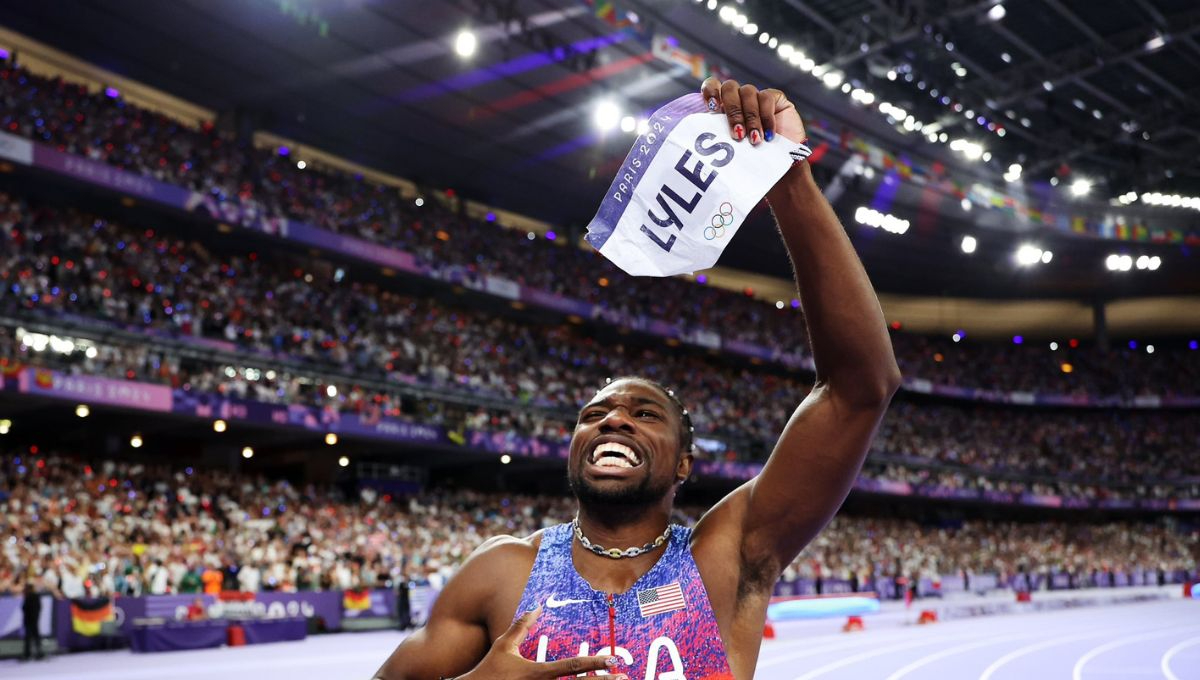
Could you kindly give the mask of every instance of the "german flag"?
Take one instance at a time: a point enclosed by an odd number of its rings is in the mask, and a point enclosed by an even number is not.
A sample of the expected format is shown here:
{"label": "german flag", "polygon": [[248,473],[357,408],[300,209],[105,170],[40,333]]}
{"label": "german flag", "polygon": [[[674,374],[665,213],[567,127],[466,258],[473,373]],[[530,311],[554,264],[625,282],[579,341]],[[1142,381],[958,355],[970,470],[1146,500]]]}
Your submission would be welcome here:
{"label": "german flag", "polygon": [[362,588],[362,590],[348,590],[344,591],[343,604],[344,609],[350,611],[362,611],[370,608],[370,592]]}
{"label": "german flag", "polygon": [[87,600],[73,600],[71,606],[72,630],[77,634],[89,637],[100,635],[103,623],[114,621],[115,617],[114,609],[111,600],[104,598]]}

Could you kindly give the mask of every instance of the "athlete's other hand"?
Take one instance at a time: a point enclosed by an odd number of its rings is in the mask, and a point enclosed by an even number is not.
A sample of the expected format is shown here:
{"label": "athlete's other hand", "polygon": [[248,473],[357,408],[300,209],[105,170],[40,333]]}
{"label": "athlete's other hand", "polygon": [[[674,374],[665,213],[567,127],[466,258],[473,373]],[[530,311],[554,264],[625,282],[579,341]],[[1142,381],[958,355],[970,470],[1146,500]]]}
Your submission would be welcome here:
{"label": "athlete's other hand", "polygon": [[[573,677],[581,673],[602,670],[612,673],[619,662],[618,657],[596,656],[581,656],[550,662],[539,663],[523,658],[518,651],[530,628],[541,613],[541,606],[534,610],[526,612],[516,619],[507,631],[498,638],[482,661],[467,674],[459,676],[458,680],[552,680],[563,677]],[[613,680],[628,680],[626,675],[616,675]]]}
{"label": "athlete's other hand", "polygon": [[724,112],[728,119],[734,139],[740,141],[747,139],[754,145],[772,141],[777,134],[793,142],[804,142],[807,138],[802,121],[797,110],[782,91],[773,88],[761,90],[750,84],[740,84],[734,80],[719,81],[716,77],[709,77],[702,83],[701,92],[709,109],[716,112]]}

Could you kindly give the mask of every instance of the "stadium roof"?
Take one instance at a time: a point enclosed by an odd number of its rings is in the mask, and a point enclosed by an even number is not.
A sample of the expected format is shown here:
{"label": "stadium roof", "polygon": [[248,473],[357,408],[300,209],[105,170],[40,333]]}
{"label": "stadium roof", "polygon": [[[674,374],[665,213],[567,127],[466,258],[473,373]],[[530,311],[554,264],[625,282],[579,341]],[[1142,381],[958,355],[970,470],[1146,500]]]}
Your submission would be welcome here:
{"label": "stadium roof", "polygon": [[[1200,105],[1200,8],[1191,0],[999,2],[995,0],[701,0],[590,1],[555,0],[420,2],[413,0],[183,0],[169,3],[48,1],[10,6],[5,25],[98,65],[223,113],[243,130],[270,130],[398,175],[558,223],[585,225],[634,137],[619,130],[600,131],[593,121],[596,102],[607,98],[635,118],[697,85],[688,63],[695,58],[745,80],[776,84],[791,92],[809,118],[820,119],[835,136],[848,131],[914,162],[941,163],[966,182],[981,178],[1004,187],[999,175],[1016,162],[1029,182],[1090,180],[1094,212],[1127,191],[1200,196],[1200,131],[1194,121]],[[858,238],[858,246],[879,287],[892,292],[993,296],[1066,296],[1084,299],[1200,292],[1194,257],[1183,247],[1122,244],[1039,232],[1037,246],[1055,251],[1054,266],[1026,270],[1012,266],[1012,250],[1031,236],[976,228],[977,214],[941,209],[938,223],[899,239]],[[788,277],[788,267],[764,213],[736,240],[722,264]],[[1162,255],[1162,271],[1117,277],[1102,265],[1109,252]],[[926,133],[978,142],[993,160],[972,162]],[[1200,211],[1159,208],[1155,219],[1195,227]],[[919,132],[878,112],[885,100],[926,128]],[[456,55],[456,35],[471,28],[478,48],[470,57]],[[857,196],[870,188],[854,186],[838,208],[848,222]],[[967,232],[979,237],[978,254],[965,258],[959,243]],[[842,82],[875,98],[874,107],[843,93]],[[782,42],[812,60],[779,58]]]}

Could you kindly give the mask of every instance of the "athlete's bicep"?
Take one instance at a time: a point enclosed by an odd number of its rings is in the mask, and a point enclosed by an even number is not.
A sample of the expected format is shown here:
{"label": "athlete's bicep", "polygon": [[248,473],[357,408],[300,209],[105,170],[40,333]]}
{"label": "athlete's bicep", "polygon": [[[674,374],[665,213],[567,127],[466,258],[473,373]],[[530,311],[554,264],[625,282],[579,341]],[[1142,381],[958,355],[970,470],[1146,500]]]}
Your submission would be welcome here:
{"label": "athlete's bicep", "polygon": [[495,572],[510,567],[512,545],[516,541],[510,537],[497,537],[486,542],[477,549],[437,596],[425,626],[404,640],[381,667],[375,676],[383,680],[431,680],[463,674],[474,668],[490,649],[491,641],[488,626],[488,615],[497,599]]}
{"label": "athlete's bicep", "polygon": [[479,622],[466,621],[445,609],[440,597],[426,625],[405,639],[391,655],[375,675],[382,680],[431,680],[463,674],[471,670],[483,657],[490,646],[486,626]]}
{"label": "athlete's bicep", "polygon": [[814,538],[833,516],[846,498],[867,454],[871,441],[887,407],[866,407],[849,403],[833,390],[819,385],[800,405],[789,420],[763,470],[745,489],[747,496],[742,526],[744,557],[756,555],[777,560],[781,570]]}

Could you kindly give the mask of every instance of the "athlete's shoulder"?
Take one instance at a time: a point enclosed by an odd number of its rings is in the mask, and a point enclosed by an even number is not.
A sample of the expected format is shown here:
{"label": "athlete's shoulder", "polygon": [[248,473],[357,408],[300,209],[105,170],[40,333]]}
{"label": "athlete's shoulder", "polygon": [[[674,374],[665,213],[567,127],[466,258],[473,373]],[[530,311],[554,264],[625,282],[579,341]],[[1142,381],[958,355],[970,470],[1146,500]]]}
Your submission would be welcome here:
{"label": "athlete's shoulder", "polygon": [[509,535],[498,535],[485,540],[472,554],[468,561],[474,563],[482,563],[482,565],[493,565],[498,562],[507,562],[512,560],[531,561],[535,559],[545,530],[540,530],[525,537],[520,537]]}

